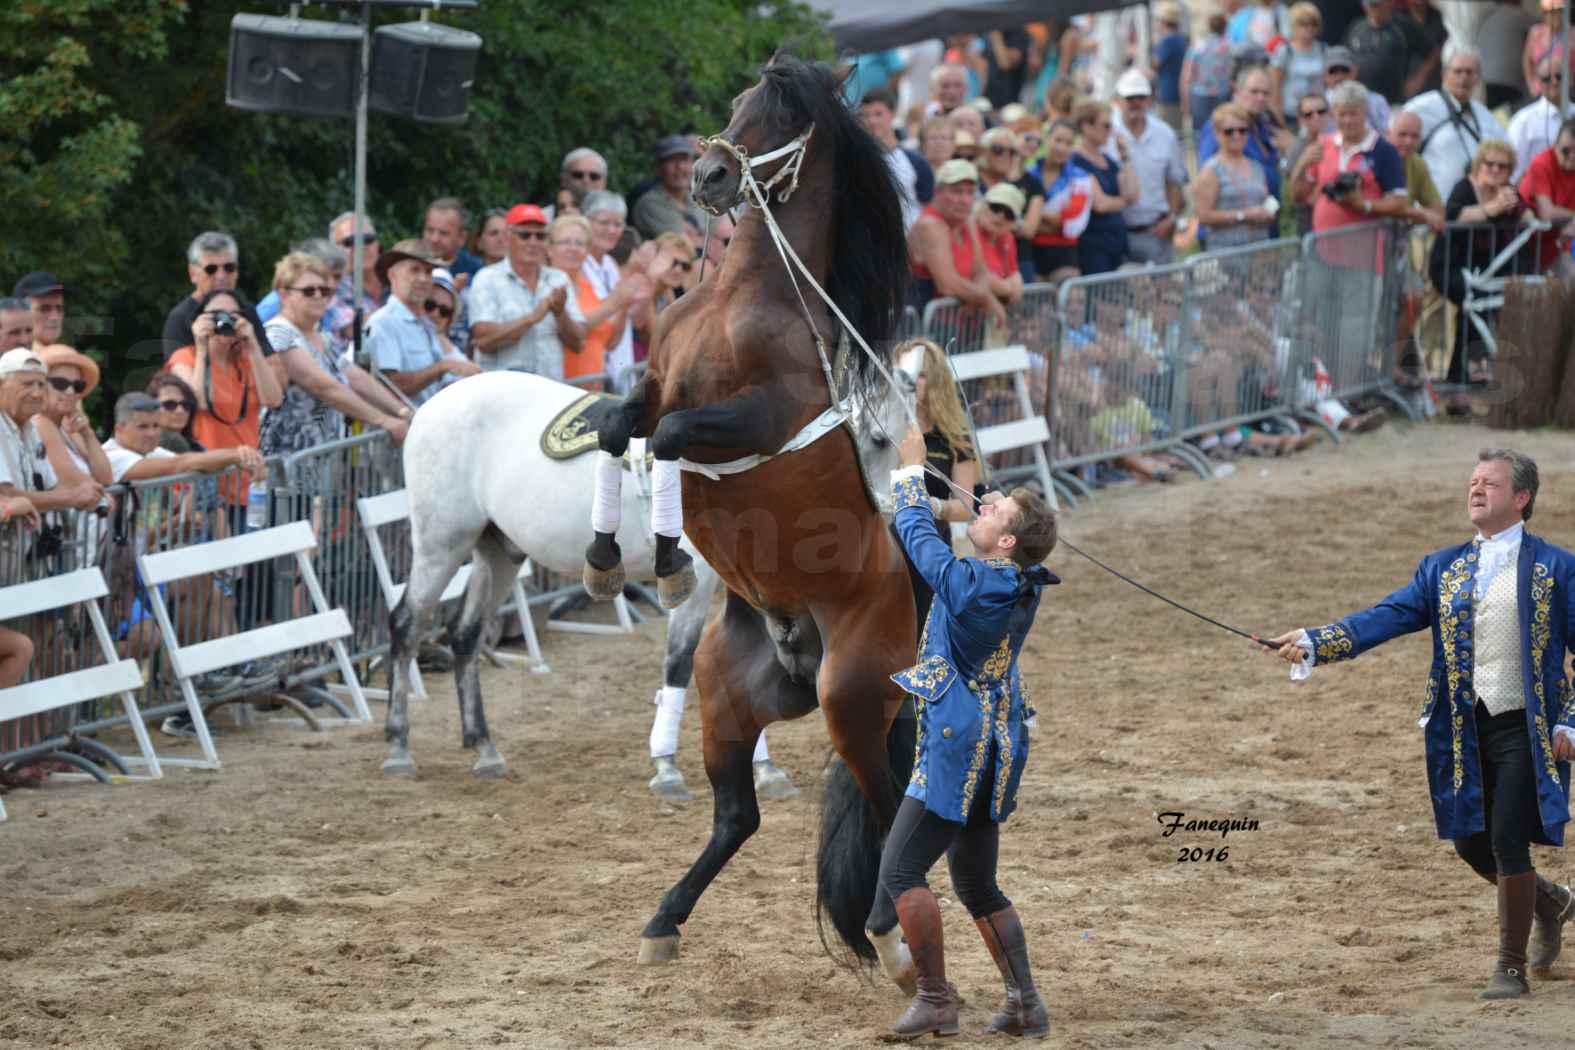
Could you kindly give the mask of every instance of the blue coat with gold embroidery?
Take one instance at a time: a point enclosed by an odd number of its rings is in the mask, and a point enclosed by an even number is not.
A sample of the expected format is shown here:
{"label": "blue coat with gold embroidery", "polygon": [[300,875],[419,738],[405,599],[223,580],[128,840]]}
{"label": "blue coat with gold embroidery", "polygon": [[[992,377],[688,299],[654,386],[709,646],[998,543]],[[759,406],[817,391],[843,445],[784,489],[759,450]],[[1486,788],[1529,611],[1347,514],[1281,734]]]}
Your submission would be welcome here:
{"label": "blue coat with gold embroidery", "polygon": [[[1451,840],[1484,830],[1482,777],[1474,719],[1472,591],[1477,564],[1479,540],[1433,553],[1422,560],[1410,585],[1393,593],[1373,607],[1327,626],[1309,629],[1317,665],[1347,660],[1396,636],[1431,628],[1433,659],[1421,716],[1425,734],[1429,783],[1439,837]],[[1563,670],[1565,652],[1575,645],[1575,555],[1524,532],[1516,568],[1527,728],[1535,770],[1543,835],[1534,841],[1561,846],[1568,817],[1570,765],[1552,760],[1552,732],[1557,725],[1575,726],[1575,695]]]}
{"label": "blue coat with gold embroidery", "polygon": [[994,790],[988,802],[991,820],[1004,821],[1011,812],[1030,745],[1023,722],[1033,714],[1018,673],[1017,658],[1036,611],[1042,586],[1056,579],[1040,566],[1024,571],[1008,558],[958,558],[937,533],[922,477],[904,477],[894,484],[895,525],[909,558],[936,594],[921,637],[918,664],[891,677],[916,699],[917,735],[915,765],[906,793],[945,820],[966,822],[994,742]]}

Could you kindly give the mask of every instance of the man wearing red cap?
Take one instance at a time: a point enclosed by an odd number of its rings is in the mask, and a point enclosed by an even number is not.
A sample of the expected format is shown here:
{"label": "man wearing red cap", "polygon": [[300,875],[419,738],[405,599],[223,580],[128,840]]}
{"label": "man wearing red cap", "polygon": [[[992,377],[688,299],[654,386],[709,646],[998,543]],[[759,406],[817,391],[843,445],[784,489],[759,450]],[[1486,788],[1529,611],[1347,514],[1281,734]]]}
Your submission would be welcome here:
{"label": "man wearing red cap", "polygon": [[516,369],[563,380],[563,348],[579,349],[585,337],[585,319],[573,293],[571,277],[547,264],[547,219],[541,208],[531,204],[517,204],[504,216],[510,233],[507,258],[483,268],[475,277],[470,294],[471,342],[478,363],[484,371]]}

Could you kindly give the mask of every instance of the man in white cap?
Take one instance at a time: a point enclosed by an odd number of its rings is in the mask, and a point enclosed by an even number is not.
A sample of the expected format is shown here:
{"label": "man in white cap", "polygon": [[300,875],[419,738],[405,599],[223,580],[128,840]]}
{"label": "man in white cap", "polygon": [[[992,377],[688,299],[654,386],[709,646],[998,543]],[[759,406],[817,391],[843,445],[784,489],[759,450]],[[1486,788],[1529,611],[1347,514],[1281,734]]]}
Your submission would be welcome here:
{"label": "man in white cap", "polygon": [[[1137,173],[1140,189],[1138,199],[1122,211],[1128,234],[1127,260],[1162,265],[1173,261],[1175,221],[1182,208],[1182,189],[1188,179],[1178,139],[1173,129],[1149,111],[1152,90],[1148,77],[1135,67],[1124,72],[1116,83],[1117,102],[1114,106],[1114,131],[1128,143],[1130,161]],[[1114,136],[1106,144],[1105,151],[1113,160],[1120,161]]]}
{"label": "man in white cap", "polygon": [[0,497],[25,496],[39,512],[96,507],[104,495],[103,488],[83,475],[70,460],[68,452],[58,437],[58,431],[51,431],[51,439],[43,442],[30,421],[46,407],[47,369],[41,357],[29,348],[17,348],[0,355]]}

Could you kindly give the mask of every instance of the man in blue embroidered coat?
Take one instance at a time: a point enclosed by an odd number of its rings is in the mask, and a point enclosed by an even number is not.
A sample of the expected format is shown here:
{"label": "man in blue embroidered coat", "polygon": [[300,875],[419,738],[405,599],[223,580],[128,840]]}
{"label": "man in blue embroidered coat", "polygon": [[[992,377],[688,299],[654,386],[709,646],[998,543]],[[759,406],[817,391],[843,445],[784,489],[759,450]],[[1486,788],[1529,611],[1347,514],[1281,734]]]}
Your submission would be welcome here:
{"label": "man in blue embroidered coat", "polygon": [[1547,881],[1532,869],[1529,844],[1562,845],[1569,814],[1569,760],[1575,756],[1575,697],[1564,671],[1565,651],[1575,651],[1575,556],[1526,531],[1539,485],[1536,463],[1516,451],[1483,449],[1468,488],[1468,515],[1478,531],[1472,542],[1435,552],[1422,560],[1411,583],[1371,608],[1326,626],[1289,632],[1271,640],[1293,666],[1293,678],[1306,677],[1308,665],[1345,661],[1396,636],[1431,628],[1434,655],[1420,723],[1425,733],[1429,781],[1439,837],[1453,840],[1457,854],[1497,889],[1500,936],[1497,966],[1481,998],[1512,998],[1529,994],[1528,969],[1542,977],[1560,952],[1562,927],[1575,908],[1570,888]]}
{"label": "man in blue embroidered coat", "polygon": [[967,533],[977,557],[957,558],[938,534],[923,479],[926,449],[922,432],[913,427],[900,446],[902,468],[893,472],[895,525],[906,552],[935,595],[921,638],[918,664],[892,677],[914,698],[918,728],[914,771],[882,853],[877,909],[894,904],[905,946],[892,934],[871,937],[893,977],[916,979],[916,998],[886,1038],[899,1041],[958,1032],[956,992],[945,979],[940,911],[924,877],[941,855],[947,854],[952,885],[974,919],[1006,983],[1006,1002],[987,1032],[1041,1036],[1048,1032],[1049,1016],[1032,983],[1022,922],[995,882],[999,823],[1011,813],[1030,744],[1024,722],[1033,717],[1015,663],[1037,609],[1041,588],[1056,579],[1039,564],[1055,547],[1056,514],[1026,488],[987,496]]}

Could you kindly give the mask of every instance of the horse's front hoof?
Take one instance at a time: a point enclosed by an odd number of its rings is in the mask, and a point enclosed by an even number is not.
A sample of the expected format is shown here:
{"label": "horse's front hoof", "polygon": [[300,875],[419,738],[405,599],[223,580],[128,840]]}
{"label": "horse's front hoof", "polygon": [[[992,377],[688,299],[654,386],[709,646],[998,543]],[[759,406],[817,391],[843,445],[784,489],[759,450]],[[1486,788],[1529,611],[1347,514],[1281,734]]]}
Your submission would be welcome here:
{"label": "horse's front hoof", "polygon": [[505,760],[500,756],[494,755],[478,760],[472,767],[473,774],[478,778],[489,779],[501,779],[507,775],[508,769]]}
{"label": "horse's front hoof", "polygon": [[658,763],[658,773],[648,781],[648,788],[661,800],[672,803],[686,803],[694,800],[689,791],[682,773],[675,766]]}
{"label": "horse's front hoof", "polygon": [[671,611],[683,604],[694,592],[697,586],[697,576],[691,562],[669,576],[657,578],[658,604],[664,610]]}
{"label": "horse's front hoof", "polygon": [[413,779],[417,773],[417,767],[414,761],[408,754],[389,757],[381,766],[381,770],[384,776],[392,778]]}
{"label": "horse's front hoof", "polygon": [[626,579],[625,572],[621,561],[609,569],[598,569],[588,561],[584,565],[582,580],[585,591],[591,598],[601,601],[613,600],[622,594]]}
{"label": "horse's front hoof", "polygon": [[680,938],[678,934],[659,937],[642,937],[638,957],[638,965],[653,965],[672,962],[678,960]]}
{"label": "horse's front hoof", "polygon": [[799,797],[800,791],[788,776],[768,760],[754,763],[754,781],[757,797],[770,800],[783,800]]}

